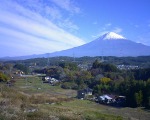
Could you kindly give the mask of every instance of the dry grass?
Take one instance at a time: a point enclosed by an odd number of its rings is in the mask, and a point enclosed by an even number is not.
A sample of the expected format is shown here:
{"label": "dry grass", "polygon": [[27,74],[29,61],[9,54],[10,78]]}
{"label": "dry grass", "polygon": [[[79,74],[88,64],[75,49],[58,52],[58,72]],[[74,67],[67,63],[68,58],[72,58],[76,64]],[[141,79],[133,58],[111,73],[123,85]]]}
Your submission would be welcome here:
{"label": "dry grass", "polygon": [[[68,98],[67,96],[61,95],[55,95],[57,94],[51,95],[53,94],[38,93],[31,95],[27,95],[29,94],[22,92],[24,91],[17,91],[17,89],[11,88],[6,87],[3,91],[0,96],[0,120],[24,120],[22,119],[31,120],[38,120],[36,119],[43,120],[41,119],[47,120],[51,119],[56,120],[54,119],[61,120],[79,120],[86,119],[84,120],[97,119],[108,119],[113,120],[110,118],[116,118],[116,120],[120,120],[121,118],[118,119],[118,117],[110,115],[105,115],[107,114],[100,113],[100,111],[96,112],[94,109],[89,106],[86,107],[87,104],[85,100],[85,104],[82,100],[81,103],[77,100],[72,98]],[[72,102],[74,103],[72,107],[71,105],[71,101]],[[89,109],[91,110],[86,110]],[[68,103],[68,107],[67,105]]]}
{"label": "dry grass", "polygon": [[[115,108],[98,104],[90,101],[82,100],[78,100],[74,98],[69,98],[73,93],[73,97],[75,96],[76,92],[71,90],[64,90],[62,89],[58,86],[50,86],[46,84],[43,85],[41,90],[37,90],[37,87],[39,87],[41,82],[39,78],[35,78],[35,81],[32,77],[31,79],[28,79],[30,84],[31,85],[26,86],[24,79],[19,79],[14,87],[10,88],[3,85],[3,89],[0,93],[0,120],[122,120],[122,116],[124,120],[130,120],[139,119],[139,113],[138,109],[128,108]],[[140,115],[141,120],[149,120],[150,118],[150,113],[142,110],[140,112],[141,117]],[[38,83],[34,84],[32,84],[36,82]],[[33,81],[34,80],[34,82],[30,82]]]}

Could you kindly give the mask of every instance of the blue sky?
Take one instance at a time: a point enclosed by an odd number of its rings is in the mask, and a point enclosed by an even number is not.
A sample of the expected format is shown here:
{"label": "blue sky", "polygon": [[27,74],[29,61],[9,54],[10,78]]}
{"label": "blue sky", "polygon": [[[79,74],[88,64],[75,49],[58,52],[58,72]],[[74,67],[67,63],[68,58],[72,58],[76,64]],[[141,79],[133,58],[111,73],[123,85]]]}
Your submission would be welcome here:
{"label": "blue sky", "polygon": [[70,48],[84,44],[93,40],[97,38],[103,34],[111,31],[115,32],[133,41],[142,43],[150,46],[150,4],[149,0],[1,0],[0,5],[0,57],[9,56],[19,56],[35,54],[49,53]]}

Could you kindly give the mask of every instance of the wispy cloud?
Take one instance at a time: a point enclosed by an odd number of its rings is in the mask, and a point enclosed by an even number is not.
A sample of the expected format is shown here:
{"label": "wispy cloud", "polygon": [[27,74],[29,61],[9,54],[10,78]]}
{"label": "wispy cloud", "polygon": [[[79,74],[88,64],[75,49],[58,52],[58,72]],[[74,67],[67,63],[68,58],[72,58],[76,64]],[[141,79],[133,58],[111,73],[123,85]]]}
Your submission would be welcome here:
{"label": "wispy cloud", "polygon": [[52,0],[54,3],[63,9],[64,9],[72,13],[79,13],[80,12],[80,8],[74,5],[76,4],[72,1],[74,0]]}
{"label": "wispy cloud", "polygon": [[68,17],[67,20],[66,18],[63,22],[59,22],[59,26],[61,26],[61,27],[69,29],[70,31],[79,30],[79,27],[72,22]]}
{"label": "wispy cloud", "polygon": [[[38,3],[42,1],[40,0],[33,1],[29,0],[22,0],[20,3],[20,0],[9,0],[5,1],[1,1],[0,8],[0,39],[3,39],[3,42],[0,43],[0,45],[4,45],[6,47],[10,46],[14,48],[14,49],[18,49],[18,48],[23,51],[28,51],[27,53],[29,54],[49,52],[52,52],[60,50],[66,49],[80,45],[84,44],[84,41],[81,39],[64,30],[59,26],[55,23],[54,24],[53,20],[61,20],[63,16],[62,15],[58,8],[54,6],[49,6],[50,2],[44,3]],[[80,29],[70,21],[68,20],[66,24],[65,22],[65,28],[68,24],[68,28],[70,27],[77,30]],[[70,10],[72,9],[68,7],[71,4],[66,2],[67,6],[63,9]],[[23,2],[30,2],[30,4],[23,4]],[[51,1],[54,2],[54,0]]]}

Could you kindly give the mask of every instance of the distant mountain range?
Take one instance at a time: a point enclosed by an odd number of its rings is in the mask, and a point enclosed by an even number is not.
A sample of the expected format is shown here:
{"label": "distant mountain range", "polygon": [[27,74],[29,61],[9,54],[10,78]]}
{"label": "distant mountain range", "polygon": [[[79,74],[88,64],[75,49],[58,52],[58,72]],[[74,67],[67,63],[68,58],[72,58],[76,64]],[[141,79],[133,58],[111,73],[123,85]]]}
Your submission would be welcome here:
{"label": "distant mountain range", "polygon": [[150,55],[150,46],[147,46],[143,44],[134,42],[125,38],[124,37],[113,32],[110,32],[103,35],[97,39],[93,41],[83,45],[69,49],[52,53],[49,53],[37,55],[24,56],[16,57],[6,57],[2,59],[11,60],[27,59],[34,58],[49,57],[62,56],[69,56],[73,57],[73,56],[77,57],[90,56],[118,56],[116,57],[123,56],[146,56]]}

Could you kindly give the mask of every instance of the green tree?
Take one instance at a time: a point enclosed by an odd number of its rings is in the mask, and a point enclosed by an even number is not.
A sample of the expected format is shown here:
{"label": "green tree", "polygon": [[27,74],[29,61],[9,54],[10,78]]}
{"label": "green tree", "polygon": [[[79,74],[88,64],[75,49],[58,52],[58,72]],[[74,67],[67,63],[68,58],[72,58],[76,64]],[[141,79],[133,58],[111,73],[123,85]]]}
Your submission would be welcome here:
{"label": "green tree", "polygon": [[70,70],[77,70],[77,65],[75,63],[67,62],[63,62],[59,63],[59,66],[63,68],[66,68]]}
{"label": "green tree", "polygon": [[140,91],[135,93],[135,99],[137,106],[140,106],[138,107],[142,106],[143,96],[141,89]]}
{"label": "green tree", "polygon": [[106,64],[104,67],[105,72],[117,72],[118,70],[116,66],[112,64]]}
{"label": "green tree", "polygon": [[149,108],[150,108],[150,79],[148,79],[146,83],[145,96],[146,96],[145,100],[146,98],[146,107]]}
{"label": "green tree", "polygon": [[0,73],[0,81],[7,81],[9,79],[6,75],[1,72]]}
{"label": "green tree", "polygon": [[29,72],[29,68],[26,66],[21,64],[17,64],[13,67],[15,68],[22,71],[26,74]]}
{"label": "green tree", "polygon": [[[135,93],[135,98],[137,106],[140,107],[142,106],[143,96],[141,89],[139,92]],[[139,117],[139,120],[141,119],[141,111],[139,107],[139,115],[138,113]]]}
{"label": "green tree", "polygon": [[95,60],[92,66],[93,69],[99,68],[100,64],[101,63],[97,60]]}

